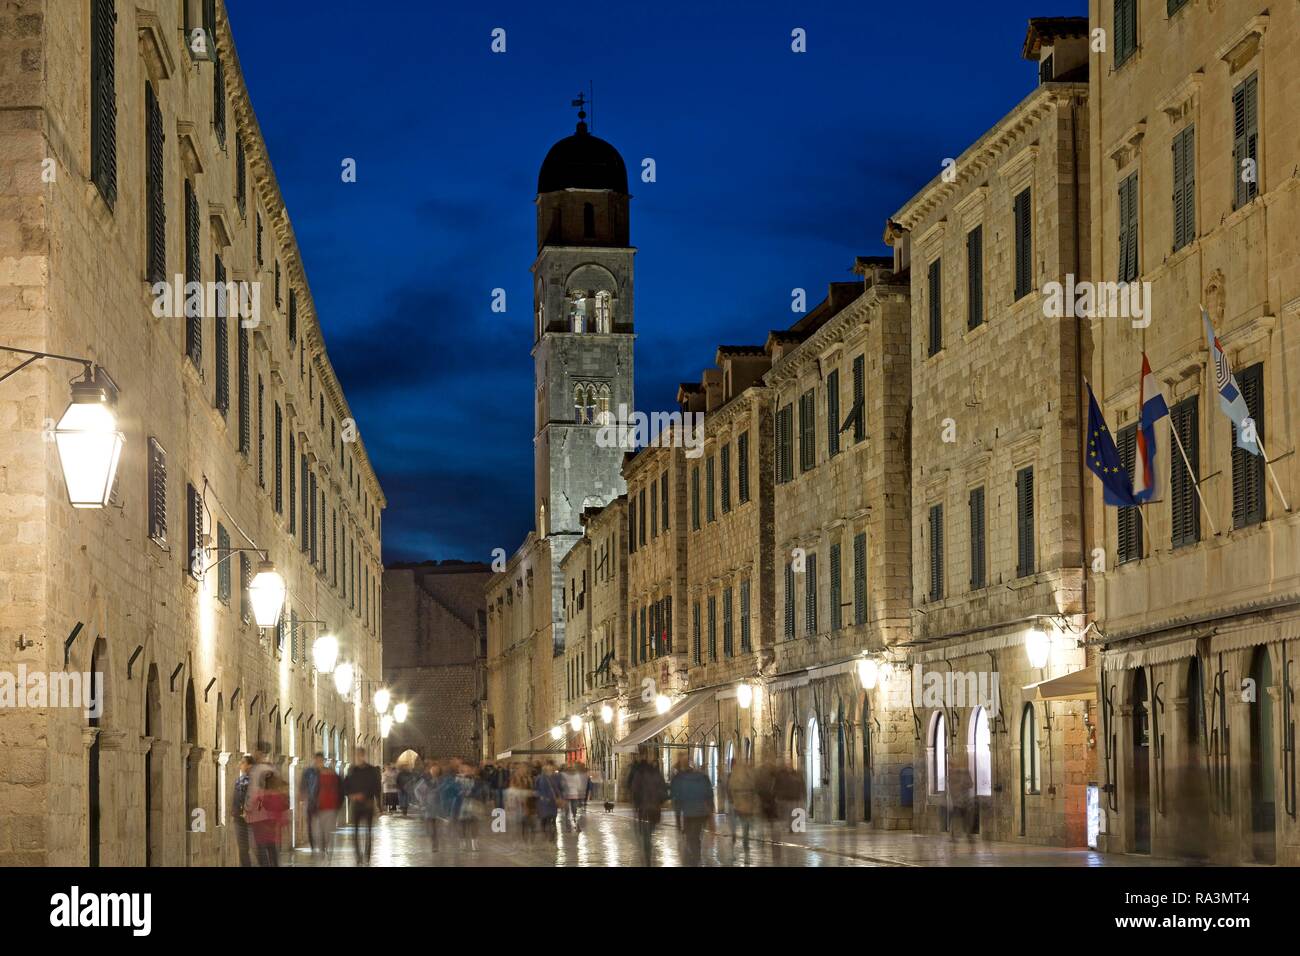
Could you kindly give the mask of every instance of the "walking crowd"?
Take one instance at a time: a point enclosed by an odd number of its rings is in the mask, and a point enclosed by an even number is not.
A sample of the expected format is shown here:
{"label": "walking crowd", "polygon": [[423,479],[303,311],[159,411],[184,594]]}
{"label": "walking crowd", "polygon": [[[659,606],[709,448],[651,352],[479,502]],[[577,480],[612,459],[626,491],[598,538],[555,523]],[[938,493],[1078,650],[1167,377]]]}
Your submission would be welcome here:
{"label": "walking crowd", "polygon": [[[554,761],[480,766],[454,758],[380,767],[368,764],[366,750],[358,749],[355,761],[342,778],[318,752],[300,778],[297,798],[305,807],[310,850],[328,863],[333,857],[335,834],[345,820],[352,828],[354,859],[359,866],[370,862],[374,821],[381,812],[420,818],[433,854],[449,849],[476,854],[486,832],[501,833],[522,845],[584,829],[590,800],[600,787],[604,812],[613,812],[615,794],[601,788],[581,761],[558,766]],[[666,807],[674,816],[682,865],[701,866],[705,831],[729,837],[748,857],[752,833],[771,845],[774,862],[781,863],[783,847],[806,797],[803,774],[788,764],[772,758],[757,766],[736,761],[716,787],[706,772],[682,754],[666,780],[653,749],[639,751],[621,783],[621,796],[633,809],[641,863],[655,865],[654,838]],[[241,866],[279,866],[279,847],[291,814],[288,783],[260,749],[242,758],[232,806]],[[726,832],[719,834],[718,816],[726,815]]]}

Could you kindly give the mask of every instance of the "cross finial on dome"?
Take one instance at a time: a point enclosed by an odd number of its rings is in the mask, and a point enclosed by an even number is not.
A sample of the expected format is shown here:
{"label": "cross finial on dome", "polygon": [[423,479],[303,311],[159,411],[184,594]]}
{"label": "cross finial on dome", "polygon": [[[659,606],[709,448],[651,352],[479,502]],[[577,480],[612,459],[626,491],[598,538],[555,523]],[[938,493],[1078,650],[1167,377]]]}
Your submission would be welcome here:
{"label": "cross finial on dome", "polygon": [[578,117],[578,131],[586,131],[586,125],[585,121],[587,114],[584,107],[587,103],[587,99],[584,93],[580,92],[577,98],[571,101],[571,105],[579,108]]}

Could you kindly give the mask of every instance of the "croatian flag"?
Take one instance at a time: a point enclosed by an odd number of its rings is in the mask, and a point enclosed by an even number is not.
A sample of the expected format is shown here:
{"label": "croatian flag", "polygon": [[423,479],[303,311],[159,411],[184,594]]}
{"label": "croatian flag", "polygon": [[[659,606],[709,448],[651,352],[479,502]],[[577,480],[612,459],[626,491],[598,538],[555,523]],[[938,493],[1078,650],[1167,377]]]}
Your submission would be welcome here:
{"label": "croatian flag", "polygon": [[[1213,328],[1207,311],[1202,306],[1202,317],[1215,379],[1215,385],[1220,397],[1220,408],[1236,427],[1237,446],[1255,455],[1262,455],[1261,450],[1253,437],[1247,437],[1247,432],[1242,423],[1250,417],[1248,408],[1229,365],[1227,358]],[[1248,433],[1253,436],[1255,432],[1253,426]]]}
{"label": "croatian flag", "polygon": [[1155,423],[1169,414],[1168,407],[1158,382],[1152,373],[1147,356],[1143,351],[1139,392],[1140,417],[1136,438],[1136,449],[1133,480],[1133,496],[1139,503],[1154,500],[1159,497],[1155,460],[1156,454]]}

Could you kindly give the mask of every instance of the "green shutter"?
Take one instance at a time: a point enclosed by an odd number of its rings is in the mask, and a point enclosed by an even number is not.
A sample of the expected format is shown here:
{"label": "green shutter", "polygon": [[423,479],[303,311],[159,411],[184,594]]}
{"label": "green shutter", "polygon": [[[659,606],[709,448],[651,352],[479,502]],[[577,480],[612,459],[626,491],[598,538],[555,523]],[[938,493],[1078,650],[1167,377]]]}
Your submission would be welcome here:
{"label": "green shutter", "polygon": [[1034,474],[1031,466],[1020,470],[1017,475],[1017,523],[1018,547],[1017,574],[1022,577],[1032,575],[1035,569],[1034,504]]}
{"label": "green shutter", "polygon": [[[186,263],[186,354],[197,368],[203,369],[202,342],[203,304],[196,309],[191,308],[188,294],[191,283],[201,283],[199,213],[198,204],[191,181],[187,179],[185,183]],[[204,297],[200,293],[199,298],[201,304]]]}
{"label": "green shutter", "polygon": [[110,209],[115,205],[117,194],[115,60],[115,39],[116,13],[114,0],[91,0],[90,72],[91,178]]}
{"label": "green shutter", "polygon": [[[1265,497],[1264,493],[1265,465],[1261,457],[1237,447],[1237,429],[1230,425],[1232,442],[1233,524],[1238,528],[1262,522],[1265,517]],[[1258,363],[1240,371],[1236,378],[1260,441],[1264,442],[1263,365]]]}
{"label": "green shutter", "polygon": [[837,542],[830,546],[830,599],[831,627],[832,631],[837,631],[843,627],[841,545]]}
{"label": "green shutter", "polygon": [[968,287],[967,291],[968,329],[974,329],[983,323],[983,306],[982,283],[983,275],[982,252],[982,226],[977,226],[967,234],[967,255]]}
{"label": "green shutter", "polygon": [[943,596],[943,505],[933,505],[930,509],[929,515],[930,545],[929,565],[930,579],[930,601],[939,601]]}
{"label": "green shutter", "polygon": [[1194,396],[1172,407],[1170,415],[1172,428],[1176,430],[1187,458],[1187,463],[1176,446],[1170,449],[1171,544],[1175,549],[1199,541],[1199,511],[1196,498],[1195,482],[1199,477],[1199,453],[1198,398]]}
{"label": "green shutter", "polygon": [[214,339],[216,352],[215,363],[216,376],[214,405],[224,418],[229,408],[229,329],[225,290],[226,275],[224,265],[219,255],[214,261],[214,281],[216,285],[216,313],[214,317],[215,334]]}
{"label": "green shutter", "polygon": [[[1119,507],[1117,517],[1118,539],[1118,564],[1142,558],[1143,542],[1143,530],[1137,506]],[[1136,422],[1118,431],[1116,441],[1121,466],[1130,477],[1134,474],[1134,465],[1136,458]]]}
{"label": "green shutter", "polygon": [[147,232],[147,277],[150,282],[166,281],[166,250],[164,160],[164,135],[162,114],[151,83],[146,83],[146,210]]}
{"label": "green shutter", "polygon": [[839,412],[840,408],[839,391],[839,369],[833,369],[827,374],[826,388],[828,457],[833,457],[840,452],[840,442],[839,438],[840,428]]}
{"label": "green shutter", "polygon": [[1030,189],[1026,188],[1014,198],[1015,257],[1014,298],[1017,300],[1030,293],[1032,285],[1032,206]]}
{"label": "green shutter", "polygon": [[970,551],[970,588],[974,590],[982,588],[986,585],[985,491],[984,487],[971,490],[969,497]]}
{"label": "green shutter", "polygon": [[867,619],[866,588],[866,532],[860,532],[854,536],[853,550],[854,624],[859,625],[864,624]]}
{"label": "green shutter", "polygon": [[928,266],[928,300],[929,334],[928,354],[932,356],[938,353],[942,348],[942,312],[941,289],[941,260],[936,259]]}

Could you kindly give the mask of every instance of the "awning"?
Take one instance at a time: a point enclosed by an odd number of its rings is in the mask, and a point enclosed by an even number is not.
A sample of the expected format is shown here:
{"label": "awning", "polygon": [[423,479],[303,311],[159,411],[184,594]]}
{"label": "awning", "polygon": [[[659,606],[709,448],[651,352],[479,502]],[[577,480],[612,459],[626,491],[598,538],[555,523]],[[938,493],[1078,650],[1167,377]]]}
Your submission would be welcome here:
{"label": "awning", "polygon": [[1052,679],[1025,686],[1026,700],[1032,701],[1097,700],[1099,675],[1095,667],[1090,667]]}
{"label": "awning", "polygon": [[499,761],[521,756],[550,754],[557,753],[561,754],[565,752],[563,741],[559,742],[557,746],[541,748],[533,748],[529,746],[543,737],[549,737],[551,732],[549,729],[502,752],[496,754],[495,759]]}
{"label": "awning", "polygon": [[663,714],[655,716],[614,744],[614,753],[627,753],[634,752],[649,739],[659,734],[694,708],[706,700],[714,697],[717,689],[709,689],[695,692],[674,703]]}

